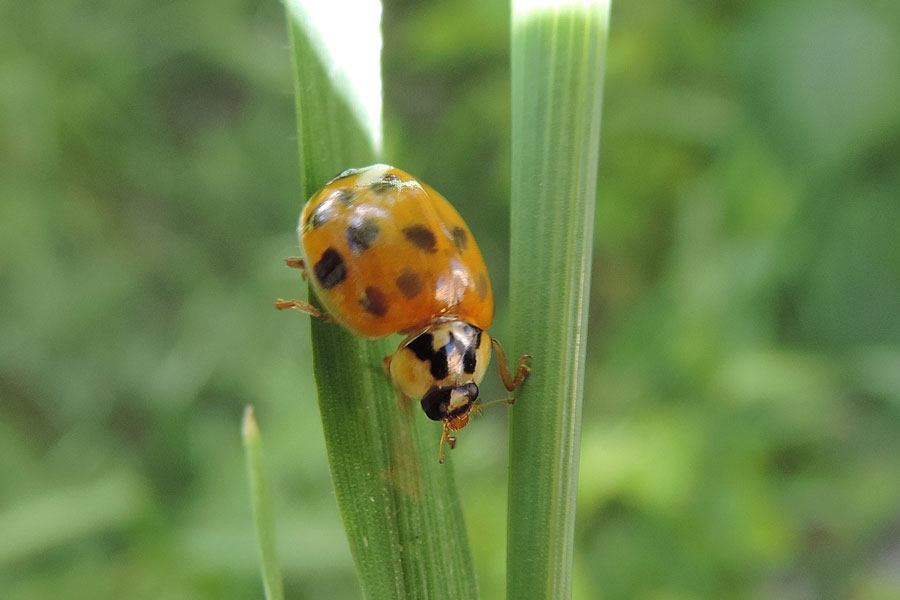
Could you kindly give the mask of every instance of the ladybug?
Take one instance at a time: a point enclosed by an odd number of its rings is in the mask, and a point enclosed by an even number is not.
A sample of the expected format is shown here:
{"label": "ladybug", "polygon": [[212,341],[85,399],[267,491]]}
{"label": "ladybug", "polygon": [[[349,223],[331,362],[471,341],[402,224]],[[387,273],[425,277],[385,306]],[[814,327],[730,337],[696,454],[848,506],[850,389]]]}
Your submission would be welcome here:
{"label": "ladybug", "polygon": [[448,201],[434,189],[405,172],[384,164],[344,170],[308,201],[300,216],[298,232],[302,257],[286,259],[288,266],[303,269],[326,312],[300,300],[277,300],[277,309],[293,308],[340,325],[359,336],[374,339],[397,333],[405,335],[395,352],[384,359],[384,367],[399,392],[408,399],[418,400],[429,419],[444,422],[438,461],[443,462],[443,442],[454,448],[455,438],[449,434],[467,425],[479,394],[479,387],[489,363],[492,348],[497,352],[499,372],[506,389],[513,392],[529,374],[528,355],[520,357],[514,374],[510,373],[502,347],[485,332],[493,320],[494,304],[489,277],[481,254],[466,223]]}

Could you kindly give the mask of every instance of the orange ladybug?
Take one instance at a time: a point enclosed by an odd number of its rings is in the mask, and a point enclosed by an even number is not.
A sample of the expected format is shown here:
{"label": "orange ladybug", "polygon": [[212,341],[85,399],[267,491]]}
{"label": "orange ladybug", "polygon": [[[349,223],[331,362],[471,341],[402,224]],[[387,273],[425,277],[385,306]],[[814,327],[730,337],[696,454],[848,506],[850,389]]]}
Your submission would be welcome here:
{"label": "orange ladybug", "polygon": [[434,189],[401,170],[381,164],[343,171],[310,199],[302,211],[298,227],[302,257],[287,259],[287,265],[303,269],[326,312],[300,300],[277,300],[277,309],[293,308],[337,323],[360,337],[373,339],[396,333],[406,336],[394,353],[385,358],[384,365],[396,388],[405,396],[419,401],[428,418],[443,422],[439,459],[443,463],[443,443],[454,446],[455,438],[449,434],[467,425],[494,347],[498,355],[499,372],[507,390],[514,391],[529,373],[528,354],[520,358],[514,375],[510,373],[502,347],[485,332],[493,320],[494,306],[490,281],[480,250],[459,213]]}

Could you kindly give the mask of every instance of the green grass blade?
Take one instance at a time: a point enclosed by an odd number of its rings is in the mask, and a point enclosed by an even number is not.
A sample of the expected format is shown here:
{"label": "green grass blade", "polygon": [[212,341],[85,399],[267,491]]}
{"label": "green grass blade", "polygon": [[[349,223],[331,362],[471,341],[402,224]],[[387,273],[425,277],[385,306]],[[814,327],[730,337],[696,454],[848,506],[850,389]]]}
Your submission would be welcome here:
{"label": "green grass blade", "polygon": [[533,355],[531,376],[522,389],[512,415],[508,529],[508,598],[570,598],[583,377],[596,183],[598,160],[602,86],[609,2],[546,2],[521,0],[513,3],[512,30],[512,123],[511,322],[515,325],[510,355],[527,352]]}
{"label": "green grass blade", "polygon": [[[357,2],[352,13],[341,15],[339,2],[328,3],[311,0],[285,0],[295,77],[295,93],[299,138],[299,147],[304,201],[340,171],[351,166],[362,166],[373,163],[381,149],[381,112],[382,108],[380,74],[380,2]],[[346,39],[353,39],[353,44],[345,44]],[[347,48],[354,50],[353,54],[346,54]]]}
{"label": "green grass blade", "polygon": [[242,433],[251,494],[251,501],[260,559],[266,600],[283,600],[284,596],[282,579],[276,552],[275,522],[270,500],[261,437],[254,415],[252,406],[247,406],[243,419]]}
{"label": "green grass blade", "polygon": [[[396,348],[396,341],[368,342],[355,337],[337,326],[312,319],[312,337],[319,406],[336,495],[364,593],[369,598],[476,598],[476,582],[466,531],[450,465],[437,465],[437,454],[441,425],[428,420],[417,406],[399,401],[382,367],[382,358]],[[297,111],[303,183],[303,201],[344,168],[375,163],[380,142],[380,82],[367,88],[340,74],[344,71],[336,51],[328,51],[321,40],[330,39],[306,8],[333,3],[290,1],[287,8],[296,72]],[[360,41],[367,38],[365,32],[347,33],[348,21],[358,16],[371,31],[378,33],[379,19],[353,9],[331,18],[340,28],[336,31],[337,43],[356,49],[363,64],[380,53],[380,37],[368,48]],[[349,55],[347,70],[358,63]],[[368,71],[380,73],[377,63]],[[368,115],[377,115],[374,126]]]}

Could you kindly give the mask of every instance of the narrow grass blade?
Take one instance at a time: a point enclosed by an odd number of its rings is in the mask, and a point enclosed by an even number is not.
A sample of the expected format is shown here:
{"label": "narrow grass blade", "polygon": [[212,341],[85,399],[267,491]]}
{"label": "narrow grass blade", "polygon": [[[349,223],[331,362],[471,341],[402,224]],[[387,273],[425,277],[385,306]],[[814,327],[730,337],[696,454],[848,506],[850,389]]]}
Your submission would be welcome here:
{"label": "narrow grass blade", "polygon": [[242,423],[242,433],[251,494],[251,500],[266,600],[283,600],[284,596],[282,579],[277,557],[275,544],[276,540],[274,518],[269,497],[267,474],[265,468],[261,437],[255,418],[252,406],[247,406]]}
{"label": "narrow grass blade", "polygon": [[[449,464],[436,464],[441,425],[428,420],[417,407],[399,399],[382,368],[382,358],[396,348],[396,341],[368,342],[355,337],[335,325],[312,320],[314,364],[322,422],[335,491],[364,594],[373,599],[428,598],[472,598],[477,596],[474,571],[462,513]],[[380,145],[380,80],[366,85],[348,74],[351,69],[380,55],[379,4],[374,14],[363,8],[364,3],[288,1],[287,10],[296,74],[297,111],[304,201],[342,169],[375,163]],[[318,14],[326,4],[336,11],[322,22]],[[377,61],[364,76],[380,73]],[[324,43],[335,36],[339,50]],[[351,27],[349,21],[362,19],[362,28]],[[329,24],[337,26],[333,35],[326,30]]]}
{"label": "narrow grass blade", "polygon": [[514,327],[512,353],[532,353],[532,374],[524,386],[512,415],[508,531],[508,599],[570,598],[585,344],[600,125],[600,110],[609,2],[517,0],[512,3],[512,123],[511,318]]}

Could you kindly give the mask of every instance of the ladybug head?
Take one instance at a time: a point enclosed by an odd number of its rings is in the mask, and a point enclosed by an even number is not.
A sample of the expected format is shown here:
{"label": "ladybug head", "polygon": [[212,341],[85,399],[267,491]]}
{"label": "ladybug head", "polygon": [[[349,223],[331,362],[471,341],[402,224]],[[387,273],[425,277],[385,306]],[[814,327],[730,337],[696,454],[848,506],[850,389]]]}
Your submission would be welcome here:
{"label": "ladybug head", "polygon": [[445,421],[451,430],[462,429],[468,422],[470,412],[478,397],[479,389],[476,383],[470,382],[457,386],[431,387],[421,400],[422,409],[430,419],[437,421]]}

